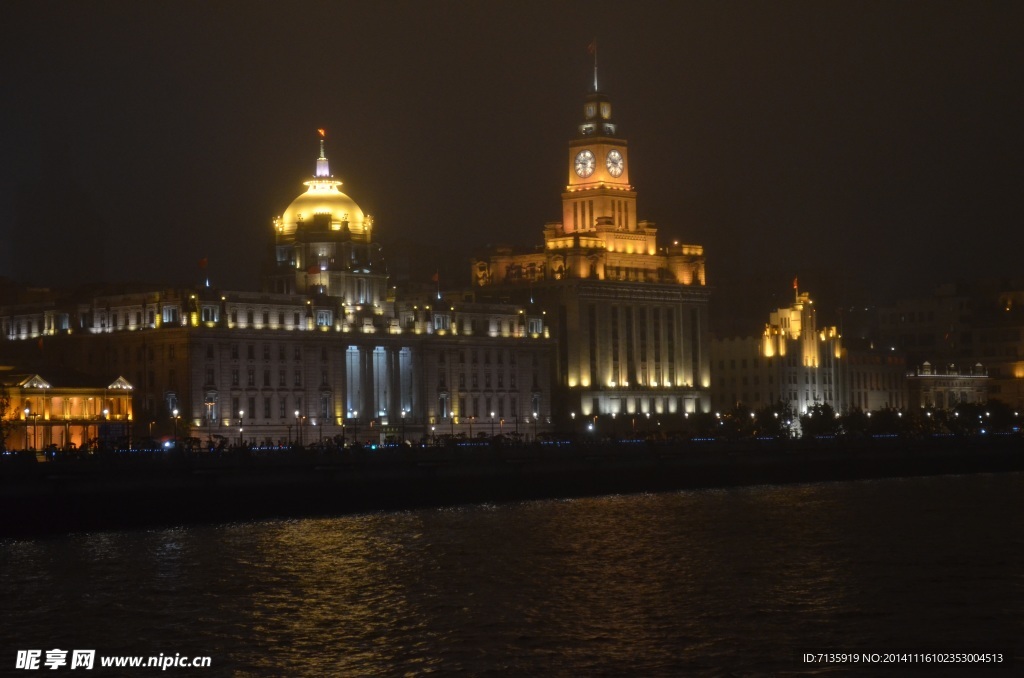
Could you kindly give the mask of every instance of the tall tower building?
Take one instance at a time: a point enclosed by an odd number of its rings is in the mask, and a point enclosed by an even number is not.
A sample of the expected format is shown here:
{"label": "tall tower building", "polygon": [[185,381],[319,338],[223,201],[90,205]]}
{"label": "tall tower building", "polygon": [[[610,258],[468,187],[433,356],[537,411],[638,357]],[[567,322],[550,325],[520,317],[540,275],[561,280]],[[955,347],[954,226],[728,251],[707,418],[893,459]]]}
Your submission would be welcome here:
{"label": "tall tower building", "polygon": [[475,259],[471,275],[478,294],[539,304],[547,312],[558,337],[557,382],[561,389],[560,412],[562,416],[613,414],[681,414],[709,410],[708,302],[703,247],[675,242],[664,247],[658,244],[655,223],[638,218],[637,194],[629,180],[630,161],[627,141],[619,134],[610,99],[596,88],[584,98],[581,121],[567,148],[567,182],[562,191],[562,220],[545,225],[543,247],[527,254],[500,247]]}

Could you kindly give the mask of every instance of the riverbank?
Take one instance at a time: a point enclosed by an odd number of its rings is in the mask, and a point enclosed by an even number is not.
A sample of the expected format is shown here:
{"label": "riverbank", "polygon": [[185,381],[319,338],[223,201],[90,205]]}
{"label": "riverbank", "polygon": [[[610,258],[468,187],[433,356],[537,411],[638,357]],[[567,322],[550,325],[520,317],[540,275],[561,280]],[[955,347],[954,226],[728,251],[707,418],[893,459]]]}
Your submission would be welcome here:
{"label": "riverbank", "polygon": [[188,456],[174,453],[149,456],[126,454],[85,461],[45,463],[8,463],[0,467],[0,509],[4,516],[0,536],[17,537],[82,530],[129,529],[185,524],[407,509],[417,507],[719,487],[1024,470],[1024,438],[1017,436],[976,438],[870,439],[852,442],[835,439],[812,442],[757,440],[736,442],[702,441],[668,444],[633,442],[581,445],[556,444],[515,447],[473,445],[438,448],[398,448],[345,450],[338,452],[287,451],[263,454],[240,450],[223,456]]}

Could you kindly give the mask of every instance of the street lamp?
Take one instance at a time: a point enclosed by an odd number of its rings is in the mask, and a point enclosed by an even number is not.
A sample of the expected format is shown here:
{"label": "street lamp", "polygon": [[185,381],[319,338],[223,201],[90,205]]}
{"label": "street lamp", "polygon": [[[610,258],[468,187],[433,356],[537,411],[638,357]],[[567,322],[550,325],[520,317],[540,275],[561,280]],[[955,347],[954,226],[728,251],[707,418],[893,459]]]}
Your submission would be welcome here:
{"label": "street lamp", "polygon": [[359,419],[358,418],[358,411],[353,411],[353,415],[354,423],[353,421],[354,429],[354,444],[359,444],[358,423]]}
{"label": "street lamp", "polygon": [[212,433],[212,422],[213,402],[206,402],[207,414],[208,436],[208,444],[210,447],[211,452],[213,448]]}
{"label": "street lamp", "polygon": [[179,412],[178,408],[172,411],[173,416],[174,432],[174,444],[177,448],[177,435],[178,435],[177,431]]}
{"label": "street lamp", "polygon": [[404,445],[405,441],[405,418],[407,413],[404,408],[401,412],[401,439],[400,444]]}
{"label": "street lamp", "polygon": [[242,435],[243,431],[244,415],[244,410],[239,410],[239,444],[240,448],[244,443],[243,437]]}
{"label": "street lamp", "polygon": [[533,412],[534,435],[534,440],[536,443],[537,435],[538,412]]}
{"label": "street lamp", "polygon": [[493,439],[494,435],[494,420],[495,414],[493,411],[490,413],[491,429],[491,436]]}

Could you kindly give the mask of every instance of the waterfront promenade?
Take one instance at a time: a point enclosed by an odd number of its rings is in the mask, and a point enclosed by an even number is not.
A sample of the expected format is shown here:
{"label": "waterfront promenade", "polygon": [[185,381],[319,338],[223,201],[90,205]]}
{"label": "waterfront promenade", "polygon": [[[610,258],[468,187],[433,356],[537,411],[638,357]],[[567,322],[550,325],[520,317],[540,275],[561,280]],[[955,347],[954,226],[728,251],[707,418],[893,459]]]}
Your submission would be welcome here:
{"label": "waterfront promenade", "polygon": [[305,449],[230,449],[217,454],[180,450],[105,453],[87,458],[40,462],[13,455],[0,464],[0,508],[6,517],[0,532],[3,537],[83,530],[136,528],[165,525],[404,509],[426,506],[679,490],[694,488],[1024,470],[1024,437],[1015,434],[957,437],[790,440],[765,438],[731,441],[699,439],[673,442],[629,441],[552,442],[517,445],[476,442],[434,447],[407,446]]}

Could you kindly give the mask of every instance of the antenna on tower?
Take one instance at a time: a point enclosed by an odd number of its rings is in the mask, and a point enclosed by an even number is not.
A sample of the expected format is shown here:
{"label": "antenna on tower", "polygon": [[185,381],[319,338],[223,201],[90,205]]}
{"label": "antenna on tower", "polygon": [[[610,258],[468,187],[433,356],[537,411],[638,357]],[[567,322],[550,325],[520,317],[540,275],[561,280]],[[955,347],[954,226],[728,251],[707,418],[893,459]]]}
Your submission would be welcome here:
{"label": "antenna on tower", "polygon": [[598,72],[597,49],[597,41],[596,36],[588,46],[588,53],[594,56],[594,91],[595,93],[599,91],[598,86]]}

